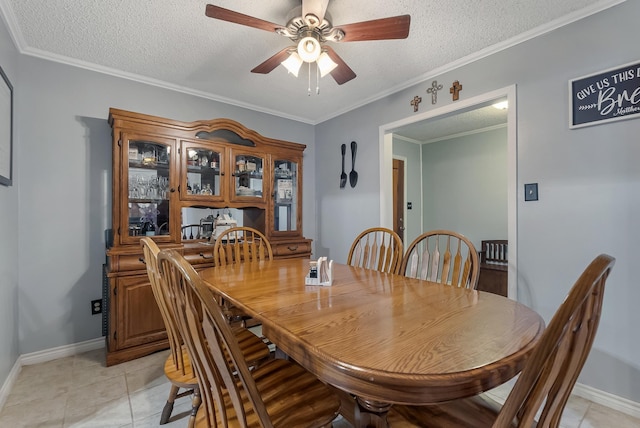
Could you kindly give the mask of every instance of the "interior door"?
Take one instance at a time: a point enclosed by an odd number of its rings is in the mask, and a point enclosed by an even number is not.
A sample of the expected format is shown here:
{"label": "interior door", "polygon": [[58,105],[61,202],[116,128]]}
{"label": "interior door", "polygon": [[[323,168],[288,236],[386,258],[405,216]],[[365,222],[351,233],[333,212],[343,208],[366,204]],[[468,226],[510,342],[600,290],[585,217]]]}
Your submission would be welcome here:
{"label": "interior door", "polygon": [[404,243],[404,233],[405,229],[404,222],[404,172],[405,168],[404,161],[399,159],[393,159],[393,227],[395,232],[399,235]]}

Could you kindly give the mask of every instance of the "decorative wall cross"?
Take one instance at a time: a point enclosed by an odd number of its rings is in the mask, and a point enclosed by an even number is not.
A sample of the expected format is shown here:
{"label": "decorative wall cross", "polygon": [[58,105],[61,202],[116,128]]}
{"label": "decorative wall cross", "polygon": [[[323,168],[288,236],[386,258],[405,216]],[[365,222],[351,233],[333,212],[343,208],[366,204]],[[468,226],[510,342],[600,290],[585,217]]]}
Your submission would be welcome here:
{"label": "decorative wall cross", "polygon": [[431,94],[432,98],[432,104],[436,104],[437,102],[437,91],[441,90],[443,88],[442,84],[438,85],[436,80],[433,80],[431,88],[428,88],[426,92]]}
{"label": "decorative wall cross", "polygon": [[422,102],[422,98],[416,95],[410,103],[414,108],[414,112],[417,112],[419,108],[419,103]]}
{"label": "decorative wall cross", "polygon": [[452,100],[456,102],[459,98],[459,93],[462,89],[463,87],[457,80],[453,82],[453,86],[450,89],[450,94],[452,94],[453,95]]}

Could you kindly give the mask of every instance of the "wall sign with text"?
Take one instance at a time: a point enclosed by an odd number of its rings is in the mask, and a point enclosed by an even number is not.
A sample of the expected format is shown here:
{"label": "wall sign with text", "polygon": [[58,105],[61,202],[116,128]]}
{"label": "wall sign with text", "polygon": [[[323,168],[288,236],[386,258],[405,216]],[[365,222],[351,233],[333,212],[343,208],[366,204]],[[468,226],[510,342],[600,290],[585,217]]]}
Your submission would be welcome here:
{"label": "wall sign with text", "polygon": [[636,62],[575,79],[569,81],[570,111],[570,128],[576,128],[614,121],[640,117],[640,62]]}

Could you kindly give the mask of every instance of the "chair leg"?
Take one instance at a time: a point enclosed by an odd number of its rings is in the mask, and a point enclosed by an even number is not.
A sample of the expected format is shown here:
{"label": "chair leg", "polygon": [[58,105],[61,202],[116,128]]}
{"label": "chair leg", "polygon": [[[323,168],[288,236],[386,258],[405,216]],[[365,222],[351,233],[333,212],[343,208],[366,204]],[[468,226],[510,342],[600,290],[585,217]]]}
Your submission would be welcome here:
{"label": "chair leg", "polygon": [[161,414],[160,425],[166,424],[170,418],[174,405],[175,400],[179,390],[179,386],[173,385],[172,384],[169,396]]}
{"label": "chair leg", "polygon": [[196,415],[199,408],[201,404],[201,398],[200,394],[199,387],[195,387],[193,391],[192,402],[192,409],[188,424],[188,428],[193,428],[195,427]]}

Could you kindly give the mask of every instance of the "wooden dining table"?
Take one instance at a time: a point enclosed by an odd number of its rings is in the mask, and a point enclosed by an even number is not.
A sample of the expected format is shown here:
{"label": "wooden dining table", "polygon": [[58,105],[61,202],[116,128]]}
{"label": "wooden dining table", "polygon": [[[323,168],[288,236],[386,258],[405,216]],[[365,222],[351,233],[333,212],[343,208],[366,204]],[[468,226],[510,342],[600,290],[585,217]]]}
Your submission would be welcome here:
{"label": "wooden dining table", "polygon": [[519,373],[544,329],[544,321],[535,311],[513,300],[486,292],[471,290],[335,263],[333,267],[333,284],[329,286],[305,286],[305,277],[309,270],[309,259],[281,259],[254,263],[241,263],[201,270],[200,275],[216,293],[262,323],[262,331],[280,350],[325,382],[343,391],[343,408],[349,406],[344,397],[355,397],[353,409],[342,409],[349,420],[360,426],[386,426],[386,413],[393,404],[417,405],[441,402],[471,396],[501,385]]}

